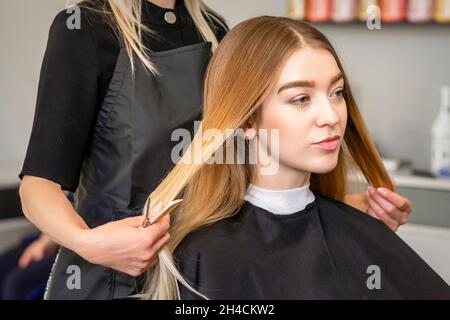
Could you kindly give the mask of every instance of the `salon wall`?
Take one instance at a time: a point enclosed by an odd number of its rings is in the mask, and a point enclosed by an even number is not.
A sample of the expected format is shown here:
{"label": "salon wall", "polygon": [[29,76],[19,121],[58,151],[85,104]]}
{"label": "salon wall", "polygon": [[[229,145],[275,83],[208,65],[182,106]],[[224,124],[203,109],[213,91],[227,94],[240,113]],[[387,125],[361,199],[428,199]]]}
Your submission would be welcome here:
{"label": "salon wall", "polygon": [[16,176],[20,170],[31,130],[36,97],[39,73],[49,29],[52,19],[58,11],[64,8],[65,0],[1,0],[0,5],[0,41],[1,45],[0,82],[0,186],[10,185],[18,181]]}

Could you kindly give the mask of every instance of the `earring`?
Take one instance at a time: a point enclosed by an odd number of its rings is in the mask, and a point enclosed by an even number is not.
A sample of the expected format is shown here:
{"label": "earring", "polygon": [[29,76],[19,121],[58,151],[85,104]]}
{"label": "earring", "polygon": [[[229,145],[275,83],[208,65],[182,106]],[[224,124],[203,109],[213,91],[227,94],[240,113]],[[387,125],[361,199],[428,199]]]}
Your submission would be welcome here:
{"label": "earring", "polygon": [[250,140],[254,139],[256,135],[256,130],[252,128],[245,130],[245,139]]}

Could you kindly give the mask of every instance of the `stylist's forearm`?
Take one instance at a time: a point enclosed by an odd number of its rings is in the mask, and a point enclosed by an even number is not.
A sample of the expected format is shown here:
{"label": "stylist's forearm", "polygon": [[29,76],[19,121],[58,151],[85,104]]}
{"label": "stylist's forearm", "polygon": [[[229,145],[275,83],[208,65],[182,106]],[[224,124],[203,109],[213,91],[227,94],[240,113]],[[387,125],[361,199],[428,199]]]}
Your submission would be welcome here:
{"label": "stylist's forearm", "polygon": [[22,209],[26,217],[38,227],[43,232],[49,236],[54,241],[65,247],[77,252],[80,246],[80,242],[83,241],[83,231],[90,229],[87,225],[74,209],[59,185],[48,180],[41,178],[30,176],[25,176],[19,190],[22,205]]}

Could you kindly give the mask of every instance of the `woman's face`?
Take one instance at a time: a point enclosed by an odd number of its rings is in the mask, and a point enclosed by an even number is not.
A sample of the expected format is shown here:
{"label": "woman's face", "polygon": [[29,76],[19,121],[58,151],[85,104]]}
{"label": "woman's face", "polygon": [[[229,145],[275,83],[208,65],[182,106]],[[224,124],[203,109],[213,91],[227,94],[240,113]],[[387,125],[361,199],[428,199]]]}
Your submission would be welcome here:
{"label": "woman's face", "polygon": [[[293,169],[305,172],[318,173],[325,173],[334,169],[337,163],[340,146],[345,132],[347,117],[346,103],[343,96],[344,81],[340,70],[332,54],[326,50],[307,47],[298,50],[288,59],[282,69],[281,74],[276,84],[262,104],[257,129],[279,129],[279,168]],[[273,150],[273,140],[269,139],[269,150]]]}

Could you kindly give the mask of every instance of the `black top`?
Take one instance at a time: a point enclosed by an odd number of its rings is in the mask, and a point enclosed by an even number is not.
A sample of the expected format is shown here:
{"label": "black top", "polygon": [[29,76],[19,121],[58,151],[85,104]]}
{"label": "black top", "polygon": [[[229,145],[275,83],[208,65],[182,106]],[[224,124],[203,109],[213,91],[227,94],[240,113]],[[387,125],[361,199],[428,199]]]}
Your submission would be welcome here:
{"label": "black top", "polygon": [[[175,257],[185,278],[210,299],[407,299],[450,298],[450,288],[417,254],[383,223],[341,202],[315,195],[317,199],[302,211],[289,215],[277,215],[246,202],[236,215],[190,233],[175,250]],[[181,285],[180,285],[182,299],[202,299]]]}
{"label": "black top", "polygon": [[[73,12],[61,11],[55,18],[50,28],[48,41],[41,70],[33,128],[22,170],[19,176],[30,175],[46,178],[60,184],[64,190],[73,191],[77,188],[81,167],[85,153],[92,142],[92,135],[98,111],[103,101],[113,74],[120,47],[116,34],[103,16],[87,7],[93,5],[84,0],[80,3],[81,13],[80,29],[69,29],[66,24],[68,18],[72,17]],[[156,37],[149,34],[143,35],[143,43],[152,51],[164,51],[196,43],[203,41],[182,0],[177,0],[174,10],[161,8],[146,0],[142,0],[142,23],[157,33]],[[220,42],[226,32],[218,23],[213,21],[213,27]],[[164,20],[164,14],[168,11],[174,11],[177,19],[173,25]],[[93,6],[104,5],[104,0],[94,0]]]}

